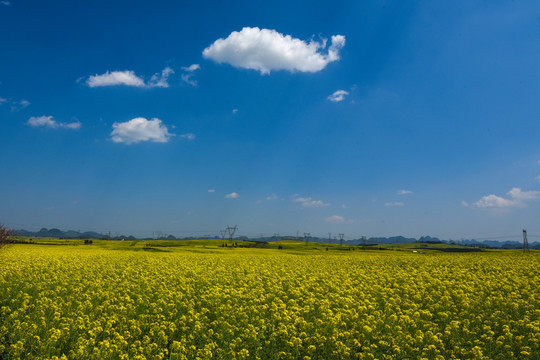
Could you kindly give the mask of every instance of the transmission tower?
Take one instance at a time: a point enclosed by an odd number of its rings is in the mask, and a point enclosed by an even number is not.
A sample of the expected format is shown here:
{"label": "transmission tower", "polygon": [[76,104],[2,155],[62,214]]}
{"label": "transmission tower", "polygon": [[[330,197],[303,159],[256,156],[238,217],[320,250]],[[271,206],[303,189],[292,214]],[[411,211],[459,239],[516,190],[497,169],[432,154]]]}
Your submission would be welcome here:
{"label": "transmission tower", "polygon": [[224,241],[225,237],[225,236],[227,232],[227,230],[220,230],[219,233],[220,231],[221,239],[223,239]]}
{"label": "transmission tower", "polygon": [[339,233],[340,242],[340,246],[344,245],[343,244],[344,235],[343,233]]}
{"label": "transmission tower", "polygon": [[362,241],[363,249],[365,249],[366,243],[366,236],[362,236]]}
{"label": "transmission tower", "polygon": [[327,233],[329,234],[329,243],[331,243],[331,238],[332,240],[331,236],[331,232]]}
{"label": "transmission tower", "polygon": [[306,245],[307,245],[309,241],[310,233],[304,233],[304,236]]}
{"label": "transmission tower", "polygon": [[229,238],[231,242],[232,242],[234,235],[237,229],[237,225],[236,225],[233,227],[227,225],[227,227],[226,229],[229,235]]}
{"label": "transmission tower", "polygon": [[523,231],[523,252],[529,252],[529,248],[527,236],[527,232],[524,228]]}
{"label": "transmission tower", "polygon": [[274,233],[273,237],[274,239],[274,241],[279,241],[280,239],[280,234],[278,233]]}

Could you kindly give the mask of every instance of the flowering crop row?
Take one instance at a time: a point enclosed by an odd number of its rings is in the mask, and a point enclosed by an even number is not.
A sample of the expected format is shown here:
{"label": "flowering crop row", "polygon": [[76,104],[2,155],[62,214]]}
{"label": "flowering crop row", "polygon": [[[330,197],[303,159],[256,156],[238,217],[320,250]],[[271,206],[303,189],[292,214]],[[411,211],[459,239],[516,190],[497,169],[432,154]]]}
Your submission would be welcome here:
{"label": "flowering crop row", "polygon": [[301,255],[268,250],[241,249],[211,253],[192,253],[185,251],[155,253],[74,247],[55,247],[16,245],[0,254],[0,359],[35,359],[58,358],[81,359],[438,359],[540,359],[540,253],[413,254],[398,252],[345,252],[337,254],[322,253]]}

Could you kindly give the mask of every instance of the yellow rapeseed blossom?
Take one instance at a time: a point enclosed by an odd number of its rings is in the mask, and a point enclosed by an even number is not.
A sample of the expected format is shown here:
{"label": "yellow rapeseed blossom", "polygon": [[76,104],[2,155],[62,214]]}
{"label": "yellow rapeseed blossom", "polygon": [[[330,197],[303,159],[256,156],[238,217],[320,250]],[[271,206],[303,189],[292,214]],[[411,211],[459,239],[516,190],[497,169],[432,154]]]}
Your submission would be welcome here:
{"label": "yellow rapeseed blossom", "polygon": [[154,253],[93,248],[15,245],[0,254],[0,358],[7,359],[367,359],[540,359],[540,253],[494,252],[467,254],[413,254],[401,252],[348,252],[301,255],[273,250],[238,249],[234,251],[196,252],[182,251]]}

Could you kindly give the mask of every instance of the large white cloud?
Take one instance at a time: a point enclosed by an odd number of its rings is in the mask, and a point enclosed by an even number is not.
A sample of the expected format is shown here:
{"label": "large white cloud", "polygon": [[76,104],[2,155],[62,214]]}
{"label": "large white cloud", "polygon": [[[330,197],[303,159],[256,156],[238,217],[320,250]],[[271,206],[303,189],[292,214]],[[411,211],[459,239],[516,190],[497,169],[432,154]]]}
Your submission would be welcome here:
{"label": "large white cloud", "polygon": [[510,190],[507,194],[510,198],[506,198],[491,194],[483,197],[479,200],[472,204],[474,207],[485,208],[499,208],[518,207],[522,207],[526,206],[526,202],[536,200],[540,197],[540,191],[523,191],[519,188],[515,187]]}
{"label": "large white cloud", "polygon": [[111,137],[114,142],[129,144],[146,141],[163,143],[169,141],[170,137],[175,135],[169,133],[167,128],[160,119],[156,118],[149,120],[145,118],[139,117],[130,120],[126,122],[115,122],[112,127]]}
{"label": "large white cloud", "polygon": [[308,42],[279,33],[275,30],[245,27],[240,31],[234,31],[225,39],[221,38],[217,40],[203,51],[203,57],[214,60],[219,63],[226,63],[239,68],[252,69],[258,71],[262,74],[268,74],[274,70],[286,70],[292,72],[317,72],[325,68],[328,63],[339,60],[339,51],[345,44],[345,37],[341,35],[331,36],[331,45],[326,53],[320,52],[326,48],[326,40],[318,41],[312,40]]}
{"label": "large white cloud", "polygon": [[70,123],[57,122],[52,116],[41,116],[37,117],[30,117],[27,122],[30,125],[34,127],[42,127],[40,126],[56,129],[60,128],[77,130],[81,127],[81,123],[78,121]]}
{"label": "large white cloud", "polygon": [[170,75],[174,74],[174,70],[169,67],[165,67],[162,71],[153,75],[146,84],[143,78],[135,74],[135,72],[130,70],[105,72],[106,73],[99,75],[93,75],[88,78],[86,82],[89,87],[93,87],[116,86],[120,85],[144,88],[145,87],[149,88],[158,87],[169,88],[168,79]]}

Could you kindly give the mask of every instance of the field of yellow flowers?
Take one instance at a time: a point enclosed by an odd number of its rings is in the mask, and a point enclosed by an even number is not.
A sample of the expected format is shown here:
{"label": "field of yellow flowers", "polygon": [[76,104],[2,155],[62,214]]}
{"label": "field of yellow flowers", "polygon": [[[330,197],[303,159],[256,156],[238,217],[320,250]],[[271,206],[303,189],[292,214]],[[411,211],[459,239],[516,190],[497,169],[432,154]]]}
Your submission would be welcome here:
{"label": "field of yellow flowers", "polygon": [[57,246],[13,245],[0,252],[0,359],[349,359],[540,359],[540,253],[492,252],[465,254],[426,254],[392,251],[283,251],[268,249],[247,249],[195,251],[188,248],[165,252],[115,250],[86,246]]}

